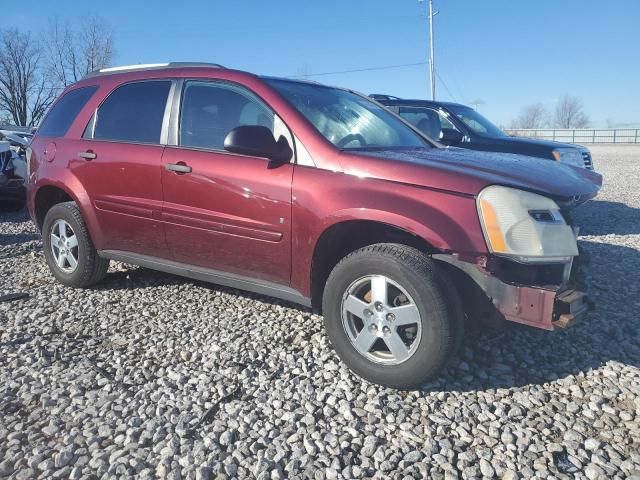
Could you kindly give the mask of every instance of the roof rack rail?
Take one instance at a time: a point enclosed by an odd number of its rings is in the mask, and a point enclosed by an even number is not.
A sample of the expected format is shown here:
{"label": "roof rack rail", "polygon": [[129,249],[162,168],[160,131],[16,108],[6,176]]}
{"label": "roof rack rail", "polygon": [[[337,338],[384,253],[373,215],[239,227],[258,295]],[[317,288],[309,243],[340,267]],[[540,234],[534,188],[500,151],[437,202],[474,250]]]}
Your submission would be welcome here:
{"label": "roof rack rail", "polygon": [[118,73],[122,73],[134,71],[147,70],[151,70],[163,68],[169,68],[173,67],[177,68],[184,67],[199,67],[222,68],[226,68],[221,65],[216,63],[196,62],[166,62],[164,63],[142,64],[138,64],[104,68],[91,72],[84,77],[87,78]]}

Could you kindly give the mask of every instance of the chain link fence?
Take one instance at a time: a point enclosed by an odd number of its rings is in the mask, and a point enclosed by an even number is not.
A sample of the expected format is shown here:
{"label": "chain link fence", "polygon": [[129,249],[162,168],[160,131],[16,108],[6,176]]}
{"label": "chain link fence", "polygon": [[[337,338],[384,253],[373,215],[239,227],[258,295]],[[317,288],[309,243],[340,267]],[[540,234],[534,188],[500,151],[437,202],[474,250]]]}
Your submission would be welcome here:
{"label": "chain link fence", "polygon": [[507,129],[505,132],[512,136],[529,137],[545,140],[550,140],[567,143],[588,144],[640,144],[640,128],[612,128],[610,129]]}

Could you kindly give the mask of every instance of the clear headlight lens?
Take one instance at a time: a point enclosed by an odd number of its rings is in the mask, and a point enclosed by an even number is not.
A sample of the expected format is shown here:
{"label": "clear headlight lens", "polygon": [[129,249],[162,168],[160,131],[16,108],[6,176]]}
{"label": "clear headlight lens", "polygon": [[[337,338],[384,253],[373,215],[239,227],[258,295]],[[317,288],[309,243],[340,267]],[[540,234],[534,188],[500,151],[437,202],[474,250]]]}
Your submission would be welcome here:
{"label": "clear headlight lens", "polygon": [[484,189],[477,198],[478,210],[486,241],[490,251],[495,254],[509,257],[521,263],[544,262],[566,262],[578,254],[576,238],[571,227],[567,225],[556,203],[547,197],[516,189],[499,186],[491,186]]}
{"label": "clear headlight lens", "polygon": [[552,153],[556,161],[577,167],[584,167],[584,160],[581,152],[579,149],[569,148],[563,148],[559,149],[555,149]]}

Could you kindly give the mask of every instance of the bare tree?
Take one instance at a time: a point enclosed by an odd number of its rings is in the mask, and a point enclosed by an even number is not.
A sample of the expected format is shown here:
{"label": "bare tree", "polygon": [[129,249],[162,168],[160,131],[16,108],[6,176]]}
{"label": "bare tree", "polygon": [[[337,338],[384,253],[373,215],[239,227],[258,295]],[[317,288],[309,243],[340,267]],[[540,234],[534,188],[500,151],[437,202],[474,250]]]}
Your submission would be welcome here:
{"label": "bare tree", "polygon": [[49,26],[45,39],[46,50],[48,59],[48,67],[53,74],[57,83],[63,87],[78,81],[92,71],[109,66],[113,56],[113,30],[101,17],[91,16],[82,19],[77,30],[73,30],[69,21],[61,22],[57,17],[50,20]]}
{"label": "bare tree", "polygon": [[56,92],[52,87],[41,61],[43,54],[41,47],[32,37],[29,33],[21,33],[16,28],[0,31],[0,110],[5,111],[16,125],[23,126],[33,126],[37,124],[55,98]]}
{"label": "bare tree", "polygon": [[527,129],[531,129],[542,128],[546,126],[548,114],[541,102],[524,107],[519,115],[512,124],[512,128]]}
{"label": "bare tree", "polygon": [[582,103],[580,99],[569,95],[566,95],[559,99],[555,109],[554,120],[554,127],[559,128],[584,128],[589,126],[589,119],[584,111]]}

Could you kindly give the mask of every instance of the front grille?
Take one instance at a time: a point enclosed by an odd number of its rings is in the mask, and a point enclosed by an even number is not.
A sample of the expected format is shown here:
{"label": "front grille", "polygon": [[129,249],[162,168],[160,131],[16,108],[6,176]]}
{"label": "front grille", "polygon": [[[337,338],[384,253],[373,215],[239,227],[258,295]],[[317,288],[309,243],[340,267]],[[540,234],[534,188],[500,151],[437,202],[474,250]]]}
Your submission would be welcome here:
{"label": "front grille", "polygon": [[589,169],[593,169],[592,157],[591,156],[590,152],[582,152],[585,168]]}

